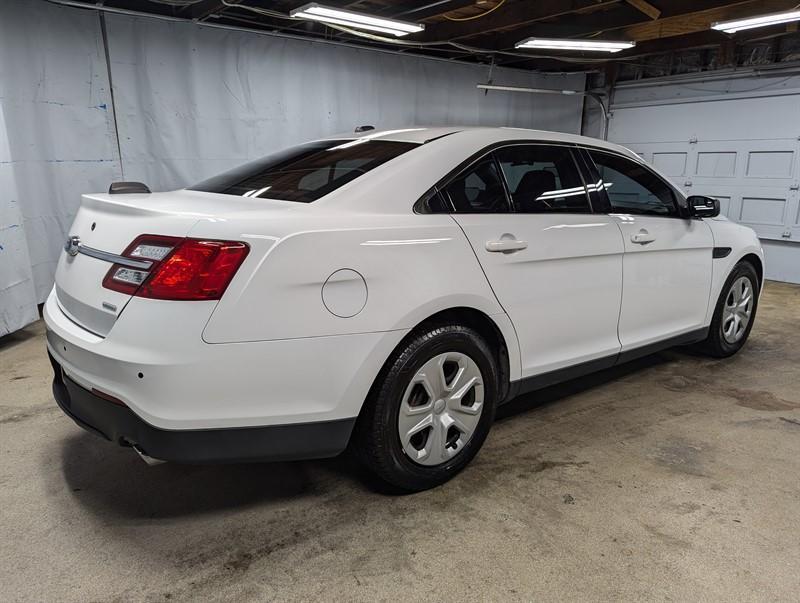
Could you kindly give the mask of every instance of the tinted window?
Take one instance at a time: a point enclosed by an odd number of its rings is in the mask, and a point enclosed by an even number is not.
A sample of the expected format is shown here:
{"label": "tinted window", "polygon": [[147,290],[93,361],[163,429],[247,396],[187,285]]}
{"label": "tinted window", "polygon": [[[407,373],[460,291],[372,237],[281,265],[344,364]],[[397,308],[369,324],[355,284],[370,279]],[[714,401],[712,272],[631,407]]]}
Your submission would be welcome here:
{"label": "tinted window", "polygon": [[357,141],[339,140],[314,142],[290,148],[244,165],[189,187],[190,190],[303,202],[312,202],[357,178],[372,169],[419,145],[414,143],[374,140]]}
{"label": "tinted window", "polygon": [[435,190],[432,190],[415,205],[415,211],[422,213],[451,213],[452,211],[449,201],[443,194]]}
{"label": "tinted window", "polygon": [[461,213],[504,213],[509,211],[505,190],[493,157],[489,155],[480,161],[450,183],[444,190],[456,212]]}
{"label": "tinted window", "polygon": [[651,215],[677,215],[674,193],[667,184],[644,166],[623,157],[596,151],[589,151],[594,161],[614,212]]}
{"label": "tinted window", "polygon": [[515,211],[522,213],[587,213],[591,212],[585,187],[570,149],[564,147],[541,145],[520,145],[500,149],[495,153],[504,173]]}

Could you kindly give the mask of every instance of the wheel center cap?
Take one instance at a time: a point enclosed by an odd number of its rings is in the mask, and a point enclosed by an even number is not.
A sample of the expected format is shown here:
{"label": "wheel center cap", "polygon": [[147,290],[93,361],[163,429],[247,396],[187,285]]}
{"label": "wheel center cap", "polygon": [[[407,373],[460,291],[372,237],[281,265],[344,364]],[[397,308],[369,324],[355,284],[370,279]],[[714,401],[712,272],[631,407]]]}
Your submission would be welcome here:
{"label": "wheel center cap", "polygon": [[444,410],[446,405],[444,400],[442,399],[438,399],[434,404],[434,412],[437,414],[441,414]]}

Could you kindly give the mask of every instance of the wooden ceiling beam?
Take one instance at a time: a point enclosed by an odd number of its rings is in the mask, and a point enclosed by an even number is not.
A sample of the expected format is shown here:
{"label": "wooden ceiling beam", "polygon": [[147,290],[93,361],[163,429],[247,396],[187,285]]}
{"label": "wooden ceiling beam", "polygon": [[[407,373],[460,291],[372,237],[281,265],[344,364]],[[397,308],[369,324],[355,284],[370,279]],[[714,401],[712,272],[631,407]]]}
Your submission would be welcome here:
{"label": "wooden ceiling beam", "polygon": [[640,42],[635,48],[619,53],[619,59],[625,59],[627,55],[641,56],[696,49],[707,47],[715,47],[725,43],[729,38],[721,32],[713,30],[704,30],[690,33],[677,37],[653,39]]}
{"label": "wooden ceiling beam", "polygon": [[706,48],[719,48],[726,61],[728,61],[732,52],[737,46],[764,38],[764,31],[760,29],[754,29],[741,32],[735,39],[722,32],[714,30],[704,30],[673,37],[664,37],[640,42],[635,48],[621,52],[617,55],[620,59],[624,59],[628,56],[641,56],[673,52],[678,52]]}
{"label": "wooden ceiling beam", "polygon": [[[496,36],[491,39],[477,41],[475,45],[488,46],[497,49],[510,49],[517,42],[531,36],[562,38],[600,38],[612,40],[630,40],[638,42],[666,37],[678,36],[700,31],[707,31],[714,21],[741,16],[752,16],[791,8],[797,0],[698,0],[671,0],[664,16],[654,21],[626,4],[599,15],[577,16],[567,21],[551,23],[538,23]],[[623,12],[622,7],[631,9]],[[627,52],[633,55],[635,50]]]}
{"label": "wooden ceiling beam", "polygon": [[661,15],[661,10],[651,4],[645,0],[626,0],[626,2],[638,10],[652,19],[658,19]]}
{"label": "wooden ceiling beam", "polygon": [[709,30],[713,22],[750,17],[791,9],[797,4],[797,0],[744,0],[719,7],[658,19],[654,21],[624,28],[622,32],[625,38],[638,42],[685,35],[692,33]]}
{"label": "wooden ceiling beam", "polygon": [[621,0],[539,0],[535,3],[525,1],[513,3],[503,7],[486,16],[468,21],[451,22],[445,21],[428,25],[424,33],[416,35],[419,40],[457,40],[499,31],[510,30],[541,21],[597,10],[620,4]]}
{"label": "wooden ceiling beam", "polygon": [[[521,28],[516,29],[475,40],[473,45],[501,50],[509,50],[514,48],[515,44],[529,37],[556,38],[572,38],[599,37],[607,30],[611,30],[640,23],[647,17],[626,4],[620,4],[611,9],[598,13],[572,15],[569,19],[533,23]],[[621,35],[603,35],[602,38],[612,40],[625,39]],[[580,53],[573,56],[580,57]]]}

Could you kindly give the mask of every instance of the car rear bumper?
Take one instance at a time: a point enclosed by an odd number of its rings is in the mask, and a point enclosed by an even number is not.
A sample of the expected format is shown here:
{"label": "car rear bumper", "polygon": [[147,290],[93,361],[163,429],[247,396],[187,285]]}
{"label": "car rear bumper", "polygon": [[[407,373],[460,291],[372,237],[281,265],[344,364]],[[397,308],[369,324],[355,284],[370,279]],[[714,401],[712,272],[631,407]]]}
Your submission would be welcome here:
{"label": "car rear bumper", "polygon": [[69,378],[55,359],[49,354],[54,371],[53,394],[60,408],[81,427],[112,442],[127,446],[134,446],[145,455],[165,461],[192,463],[293,460],[330,457],[338,454],[346,448],[356,418],[308,423],[235,428],[169,430],[157,428],[144,421],[125,405],[107,400],[82,387]]}
{"label": "car rear bumper", "polygon": [[94,335],[72,322],[61,310],[54,294],[48,298],[43,313],[47,328],[47,349],[70,381],[87,391],[95,390],[122,402],[127,409],[147,424],[163,431],[194,431],[253,428],[328,423],[357,417],[370,388],[383,363],[406,332],[399,331],[228,344],[207,344],[199,337],[212,309],[203,302],[166,302],[133,299],[105,338]]}

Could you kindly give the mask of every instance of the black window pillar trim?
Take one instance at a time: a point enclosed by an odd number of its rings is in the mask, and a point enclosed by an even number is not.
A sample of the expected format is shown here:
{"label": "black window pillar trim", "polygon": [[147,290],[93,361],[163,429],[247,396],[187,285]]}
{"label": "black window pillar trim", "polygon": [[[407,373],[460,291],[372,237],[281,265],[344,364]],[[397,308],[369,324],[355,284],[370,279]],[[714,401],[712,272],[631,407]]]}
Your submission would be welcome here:
{"label": "black window pillar trim", "polygon": [[578,173],[584,188],[584,194],[591,214],[595,214],[593,199],[588,185],[590,181],[587,177],[588,175],[580,158],[581,152],[580,148],[574,145],[568,150],[574,166]]}
{"label": "black window pillar trim", "polygon": [[[581,147],[581,152],[588,169],[592,169],[595,174],[597,174],[597,181],[598,183],[602,181],[599,170],[595,162],[590,153],[590,149],[585,147]],[[607,192],[607,190],[604,185],[603,187],[595,187],[596,195],[607,209],[606,214],[615,213],[614,209]]]}
{"label": "black window pillar trim", "polygon": [[503,188],[506,199],[506,203],[508,208],[508,213],[517,213],[514,204],[505,173],[499,160],[495,149],[490,152],[494,162],[495,168],[499,175]]}
{"label": "black window pillar trim", "polygon": [[[580,159],[579,164],[583,176],[586,182],[590,182],[595,185],[601,180],[598,170],[586,148],[578,146],[575,150],[577,155]],[[614,212],[609,198],[606,192],[605,188],[599,189],[594,185],[593,191],[587,193],[590,199],[590,203],[593,213],[603,215],[607,215]]]}

